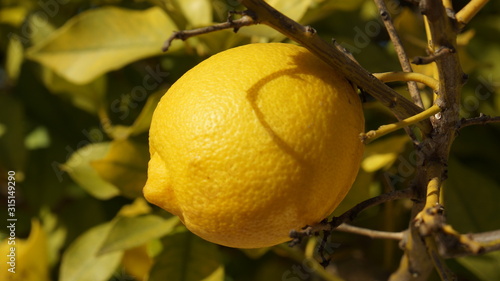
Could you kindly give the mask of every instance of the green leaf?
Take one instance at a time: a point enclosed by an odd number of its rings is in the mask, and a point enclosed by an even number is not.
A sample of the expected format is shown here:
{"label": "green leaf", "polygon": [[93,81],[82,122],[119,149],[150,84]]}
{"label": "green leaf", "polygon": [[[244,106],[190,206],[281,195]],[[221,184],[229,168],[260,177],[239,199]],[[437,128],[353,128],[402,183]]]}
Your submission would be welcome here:
{"label": "green leaf", "polygon": [[115,7],[104,7],[84,12],[72,18],[45,40],[29,49],[27,53],[28,57],[50,68],[66,79],[77,84],[85,84],[111,70],[118,69],[129,63],[143,58],[161,54],[161,47],[164,41],[176,27],[169,17],[158,6],[143,11],[131,10]]}
{"label": "green leaf", "polygon": [[463,233],[488,231],[493,230],[498,228],[498,215],[499,211],[498,202],[498,198],[500,198],[500,189],[497,182],[476,171],[452,158],[449,163],[449,179],[445,182],[444,197],[444,201],[447,214],[447,220],[454,228]]}
{"label": "green leaf", "polygon": [[202,239],[188,231],[181,225],[172,233],[166,236],[163,240],[164,250],[157,256],[156,261],[150,272],[149,281],[163,281],[168,279],[170,281],[224,281],[224,268],[221,260],[221,256],[217,246]]}
{"label": "green leaf", "polygon": [[142,196],[142,189],[146,183],[147,175],[147,170],[149,158],[149,149],[147,145],[127,140],[116,140],[111,143],[109,150],[105,153],[105,157],[101,159],[96,159],[91,162],[91,165],[102,179],[110,183],[121,191],[123,195],[133,198]]}
{"label": "green leaf", "polygon": [[[456,160],[452,159],[449,164],[449,178],[445,183],[444,196],[444,200],[447,216],[447,220],[454,228],[463,233],[473,233],[493,230],[498,228],[498,215],[499,211],[498,202],[498,198],[500,198],[500,190],[497,182],[472,169],[462,164]],[[497,267],[500,263],[500,252],[494,252],[479,256],[463,257],[455,260],[482,280],[500,280],[500,272]]]}
{"label": "green leaf", "polygon": [[179,218],[175,216],[168,219],[165,219],[156,215],[142,215],[144,216],[130,217],[121,217],[117,218],[116,222],[107,236],[99,252],[99,254],[107,253],[119,250],[126,250],[143,244],[152,239],[160,238],[173,230],[173,229],[179,222]]}
{"label": "green leaf", "polygon": [[92,167],[90,163],[96,160],[100,160],[103,156],[107,154],[111,146],[111,142],[104,142],[102,143],[96,143],[87,145],[73,153],[65,164],[63,164],[61,168],[69,174],[73,180],[94,197],[103,200],[111,198],[119,194],[119,190],[115,186],[101,178],[97,172]]}
{"label": "green leaf", "polygon": [[92,228],[76,239],[69,247],[63,255],[60,270],[60,281],[96,281],[107,280],[111,277],[121,260],[123,252],[119,251],[102,255],[98,255],[98,251],[105,238],[112,228],[113,223],[109,222]]}

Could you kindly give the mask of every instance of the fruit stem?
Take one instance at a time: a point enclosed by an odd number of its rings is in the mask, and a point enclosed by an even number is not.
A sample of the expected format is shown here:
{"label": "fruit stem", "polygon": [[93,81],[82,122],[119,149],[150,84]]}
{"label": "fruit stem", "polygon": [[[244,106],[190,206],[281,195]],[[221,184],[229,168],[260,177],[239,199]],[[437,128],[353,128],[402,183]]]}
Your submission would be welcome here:
{"label": "fruit stem", "polygon": [[406,82],[411,81],[422,83],[429,87],[435,91],[437,90],[439,85],[439,81],[429,76],[420,73],[412,72],[387,72],[383,73],[374,73],[373,75],[377,78],[383,82],[387,82],[402,81]]}
{"label": "fruit stem", "polygon": [[[414,124],[439,113],[442,109],[436,104],[431,107],[418,114],[415,115],[398,122],[392,124],[384,125],[380,126],[377,130],[372,130],[368,132],[360,134],[360,138],[366,145],[375,139],[397,130],[408,126]],[[437,115],[436,118],[440,118]]]}

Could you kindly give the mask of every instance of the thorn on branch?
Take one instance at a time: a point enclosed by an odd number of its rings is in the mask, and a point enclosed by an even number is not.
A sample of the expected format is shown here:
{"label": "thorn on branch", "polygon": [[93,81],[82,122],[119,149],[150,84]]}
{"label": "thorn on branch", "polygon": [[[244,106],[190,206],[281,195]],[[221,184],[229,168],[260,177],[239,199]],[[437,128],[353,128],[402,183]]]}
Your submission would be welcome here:
{"label": "thorn on branch", "polygon": [[433,54],[430,55],[426,57],[416,56],[412,61],[413,64],[420,65],[427,64],[431,63],[444,56],[455,52],[455,48],[446,47],[442,47],[437,51]]}

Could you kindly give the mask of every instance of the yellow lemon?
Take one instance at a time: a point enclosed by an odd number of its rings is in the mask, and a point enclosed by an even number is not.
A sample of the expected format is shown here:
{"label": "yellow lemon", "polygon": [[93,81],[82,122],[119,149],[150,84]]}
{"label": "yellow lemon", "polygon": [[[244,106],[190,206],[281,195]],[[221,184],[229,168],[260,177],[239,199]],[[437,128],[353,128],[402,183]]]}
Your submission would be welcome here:
{"label": "yellow lemon", "polygon": [[289,231],[319,222],[332,212],[348,192],[356,176],[363,153],[363,146],[358,136],[364,129],[364,120],[360,101],[352,86],[338,73],[304,48],[292,44],[268,43],[245,45],[219,53],[200,63],[177,80],[162,98],[154,113],[150,130],[150,148],[151,158],[148,169],[148,179],[143,191],[147,200],[178,216],[190,231],[209,241],[230,247],[251,248],[270,246],[289,240]]}

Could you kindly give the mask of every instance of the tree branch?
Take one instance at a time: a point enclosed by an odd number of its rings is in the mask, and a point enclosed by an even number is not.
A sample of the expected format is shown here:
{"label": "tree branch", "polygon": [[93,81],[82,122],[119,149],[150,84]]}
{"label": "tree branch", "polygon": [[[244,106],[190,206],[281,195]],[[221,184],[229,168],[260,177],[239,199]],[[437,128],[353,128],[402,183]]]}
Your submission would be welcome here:
{"label": "tree branch", "polygon": [[466,119],[464,119],[464,118],[460,120],[458,130],[460,130],[465,127],[473,125],[484,125],[490,123],[500,123],[500,116],[492,117],[491,116],[480,113],[481,114],[477,117]]}
{"label": "tree branch", "polygon": [[331,221],[329,222],[325,220],[318,224],[306,227],[299,231],[293,229],[290,233],[290,237],[293,238],[291,245],[299,243],[302,238],[308,236],[315,235],[322,231],[328,232],[333,230],[337,228],[340,224],[351,222],[360,213],[367,208],[375,206],[386,202],[395,200],[400,199],[404,199],[411,198],[413,194],[411,189],[408,189],[392,191],[366,200],[358,204],[344,213],[338,217],[333,217]]}
{"label": "tree branch", "polygon": [[404,232],[392,232],[373,230],[360,227],[354,226],[344,223],[343,223],[334,229],[337,231],[352,233],[361,235],[377,239],[383,239],[402,240],[404,235]]}
{"label": "tree branch", "polygon": [[[244,11],[239,13],[235,12],[230,13],[226,22],[205,27],[189,30],[177,31],[172,34],[164,43],[162,50],[164,53],[168,50],[174,40],[179,39],[184,41],[191,37],[197,36],[199,35],[226,29],[233,29],[236,33],[241,27],[248,26],[258,24],[255,15],[250,11]],[[235,20],[231,19],[233,14],[240,14],[243,16],[239,19]]]}
{"label": "tree branch", "polygon": [[[412,68],[405,51],[403,47],[399,36],[393,24],[391,17],[384,0],[374,0],[374,1],[378,8],[379,12],[384,24],[393,44],[403,71],[406,72],[413,72]],[[410,95],[414,103],[423,109],[423,103],[416,83],[412,81],[408,81],[408,87]]]}

